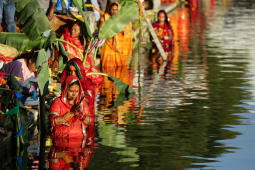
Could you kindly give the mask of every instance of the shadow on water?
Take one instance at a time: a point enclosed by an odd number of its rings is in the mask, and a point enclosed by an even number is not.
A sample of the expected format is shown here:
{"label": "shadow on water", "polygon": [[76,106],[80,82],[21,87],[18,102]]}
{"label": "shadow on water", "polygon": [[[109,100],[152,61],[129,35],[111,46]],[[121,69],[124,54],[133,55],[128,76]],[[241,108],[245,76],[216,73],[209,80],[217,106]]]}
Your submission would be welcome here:
{"label": "shadow on water", "polygon": [[[251,81],[249,62],[254,51],[250,50],[250,36],[255,33],[239,34],[247,29],[236,24],[237,22],[246,23],[252,22],[255,17],[255,13],[248,9],[254,9],[254,2],[248,1],[243,2],[237,1],[213,1],[201,0],[198,5],[188,8],[179,8],[169,16],[175,33],[175,45],[172,63],[165,62],[161,63],[150,62],[148,51],[151,45],[145,35],[142,39],[144,47],[140,49],[141,55],[138,55],[138,47],[133,50],[128,67],[108,68],[102,68],[103,72],[119,79],[133,87],[138,92],[133,96],[127,96],[119,95],[113,83],[104,77],[104,84],[97,100],[97,122],[95,126],[95,131],[91,132],[91,136],[94,140],[86,142],[85,156],[86,160],[83,165],[73,164],[73,167],[86,167],[90,169],[173,169],[202,168],[217,169],[215,165],[224,154],[234,154],[243,149],[235,146],[225,141],[232,141],[245,133],[237,128],[242,125],[249,126],[244,120],[249,119],[241,115],[245,113],[249,113],[251,109],[247,103],[253,99],[251,88],[255,86]],[[63,169],[59,164],[66,165],[66,161],[79,160],[79,151],[76,156],[73,151],[68,159],[63,159],[62,151],[68,148],[75,148],[76,141],[51,141],[47,135],[45,146],[41,145],[40,155],[35,156],[28,150],[29,159],[44,166],[44,168]],[[58,154],[59,158],[49,158],[53,152]],[[36,165],[28,163],[30,169]],[[233,165],[238,164],[232,161]]]}

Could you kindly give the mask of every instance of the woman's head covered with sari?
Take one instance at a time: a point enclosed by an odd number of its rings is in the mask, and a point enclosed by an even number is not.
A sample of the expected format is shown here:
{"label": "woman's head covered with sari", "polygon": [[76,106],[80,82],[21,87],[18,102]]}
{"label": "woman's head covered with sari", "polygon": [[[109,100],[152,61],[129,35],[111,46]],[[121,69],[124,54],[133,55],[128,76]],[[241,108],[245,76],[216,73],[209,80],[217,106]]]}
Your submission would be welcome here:
{"label": "woman's head covered with sari", "polygon": [[61,76],[61,82],[65,82],[63,81],[68,77],[66,76],[72,75],[77,76],[79,78],[82,88],[85,94],[86,92],[87,94],[87,90],[93,90],[93,86],[94,88],[92,81],[88,78],[87,78],[83,64],[81,60],[77,58],[70,59],[66,66]]}
{"label": "woman's head covered with sari", "polygon": [[78,78],[78,77],[71,75],[67,77],[62,84],[61,89],[62,89],[61,98],[62,103],[64,103],[64,105],[71,109],[73,106],[74,105],[70,105],[68,101],[68,91],[70,88],[71,87],[75,85],[78,85],[79,90],[78,95],[74,100],[74,104],[75,104],[80,101],[80,100],[82,96],[82,91],[80,82]]}
{"label": "woman's head covered with sari", "polygon": [[107,13],[111,16],[117,13],[121,8],[121,7],[118,2],[114,1],[113,1],[109,2],[109,4],[107,6],[105,13]]}

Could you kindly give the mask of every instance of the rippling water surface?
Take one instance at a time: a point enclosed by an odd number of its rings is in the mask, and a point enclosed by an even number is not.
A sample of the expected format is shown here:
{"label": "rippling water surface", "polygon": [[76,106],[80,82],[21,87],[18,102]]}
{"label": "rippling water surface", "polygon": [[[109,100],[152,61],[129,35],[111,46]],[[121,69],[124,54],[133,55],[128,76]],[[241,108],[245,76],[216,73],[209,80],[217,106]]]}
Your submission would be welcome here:
{"label": "rippling water surface", "polygon": [[129,68],[103,69],[102,71],[122,80],[133,87],[137,92],[130,100],[124,101],[122,105],[115,107],[119,103],[114,102],[118,97],[113,85],[104,78],[104,85],[101,93],[98,97],[97,105],[98,115],[97,113],[98,122],[95,127],[95,147],[93,155],[88,165],[87,169],[191,169],[255,169],[255,140],[254,136],[255,122],[255,76],[255,3],[247,0],[242,2],[231,0],[201,0],[198,8],[180,8],[170,15],[170,20],[175,32],[175,47],[173,63],[160,63],[150,62],[151,56],[147,53],[150,43],[144,43],[139,60],[137,48],[133,52]]}

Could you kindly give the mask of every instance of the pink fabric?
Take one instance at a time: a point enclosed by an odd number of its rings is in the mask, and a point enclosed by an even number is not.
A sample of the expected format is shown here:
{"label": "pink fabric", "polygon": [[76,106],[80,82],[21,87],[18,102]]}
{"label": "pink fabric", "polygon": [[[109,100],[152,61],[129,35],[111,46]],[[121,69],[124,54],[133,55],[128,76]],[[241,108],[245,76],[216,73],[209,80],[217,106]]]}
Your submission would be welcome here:
{"label": "pink fabric", "polygon": [[33,72],[31,73],[28,68],[24,60],[25,59],[17,59],[19,60],[15,60],[5,65],[4,65],[0,71],[1,72],[3,72],[7,74],[12,74],[17,77],[22,78],[18,81],[21,83],[22,86],[24,81],[32,76],[36,77],[35,76]]}

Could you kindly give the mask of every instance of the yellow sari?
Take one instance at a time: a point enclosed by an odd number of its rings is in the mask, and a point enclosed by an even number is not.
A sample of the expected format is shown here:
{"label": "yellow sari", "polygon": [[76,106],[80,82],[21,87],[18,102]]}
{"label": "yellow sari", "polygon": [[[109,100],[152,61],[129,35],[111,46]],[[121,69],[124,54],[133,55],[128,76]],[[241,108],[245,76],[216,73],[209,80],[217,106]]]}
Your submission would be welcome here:
{"label": "yellow sari", "polygon": [[[102,67],[112,67],[123,66],[127,66],[127,61],[131,53],[132,49],[132,32],[130,26],[130,24],[127,24],[124,28],[122,32],[116,34],[114,37],[106,39],[106,43],[102,46],[101,53],[101,63]],[[118,3],[113,1],[108,6],[105,13],[100,19],[101,23],[106,21],[111,17],[110,12],[110,6],[114,3],[118,5],[118,11],[121,7]]]}

